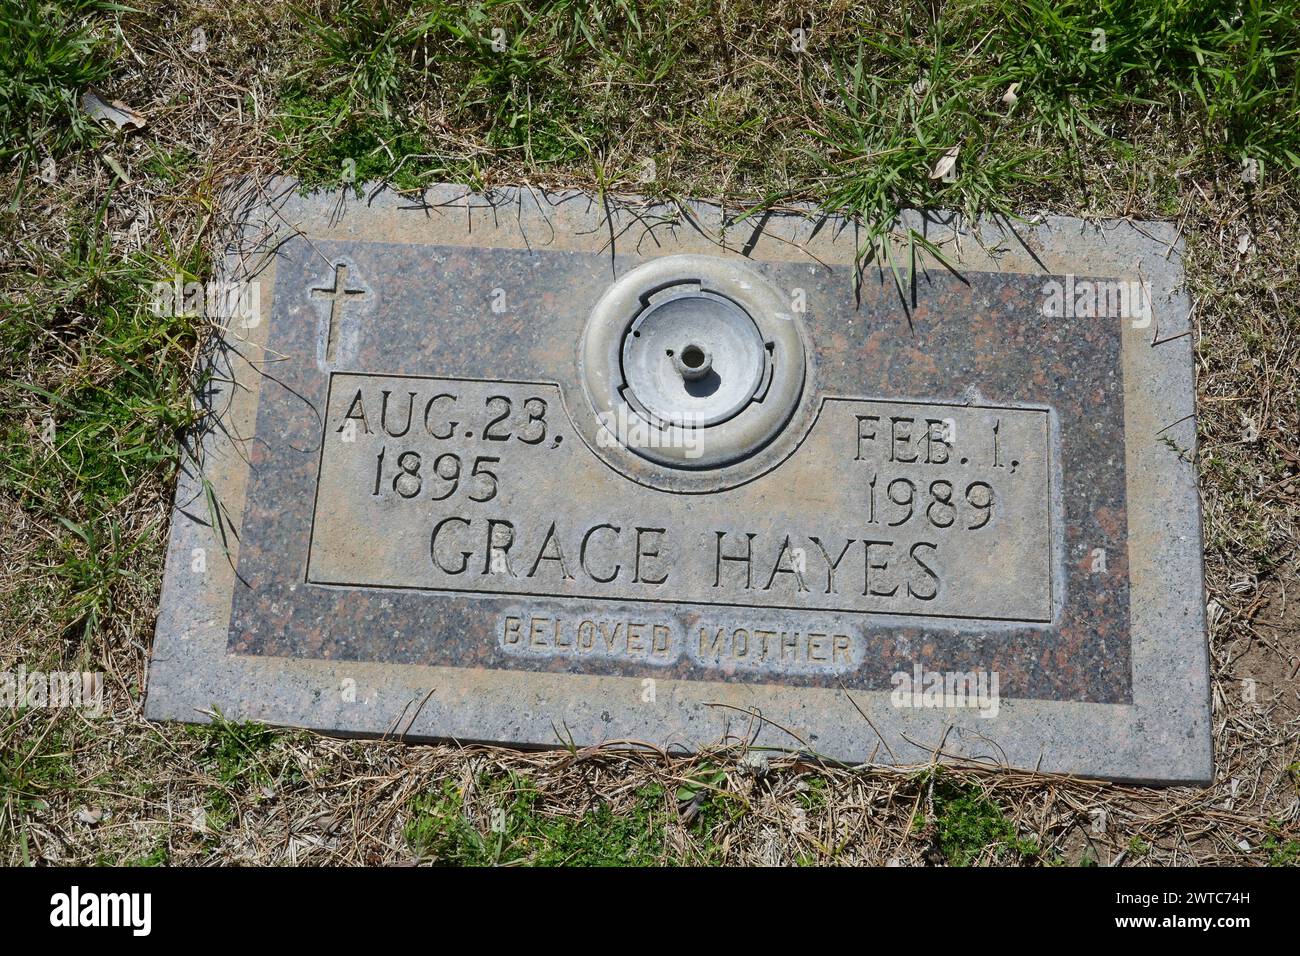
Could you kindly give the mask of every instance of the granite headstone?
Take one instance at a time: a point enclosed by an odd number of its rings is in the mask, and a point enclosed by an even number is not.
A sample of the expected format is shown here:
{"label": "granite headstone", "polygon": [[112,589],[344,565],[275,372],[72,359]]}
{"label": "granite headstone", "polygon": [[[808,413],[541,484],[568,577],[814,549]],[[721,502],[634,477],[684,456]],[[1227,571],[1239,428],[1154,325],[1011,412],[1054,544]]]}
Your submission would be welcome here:
{"label": "granite headstone", "polygon": [[630,743],[684,749],[739,742],[851,761],[909,765],[938,757],[1140,782],[1201,782],[1212,776],[1189,310],[1175,228],[1166,224],[1045,218],[1012,222],[907,213],[894,232],[926,239],[869,248],[854,224],[807,208],[737,219],[706,203],[667,205],[519,188],[484,196],[446,185],[420,197],[305,195],[280,180],[270,190],[234,189],[227,205],[239,223],[222,271],[234,302],[208,352],[200,394],[207,414],[182,463],[147,698],[151,718],[204,721],[210,713],[341,733],[536,745]]}

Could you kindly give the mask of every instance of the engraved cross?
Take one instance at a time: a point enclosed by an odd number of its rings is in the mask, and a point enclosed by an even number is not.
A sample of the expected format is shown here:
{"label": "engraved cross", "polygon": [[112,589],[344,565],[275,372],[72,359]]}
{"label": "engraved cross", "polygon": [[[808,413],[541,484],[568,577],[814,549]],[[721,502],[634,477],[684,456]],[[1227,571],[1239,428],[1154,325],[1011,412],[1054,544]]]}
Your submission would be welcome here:
{"label": "engraved cross", "polygon": [[326,299],[331,301],[325,358],[328,363],[334,361],[337,346],[338,326],[343,314],[344,304],[349,298],[366,295],[365,289],[348,288],[348,267],[344,264],[335,265],[334,288],[311,288],[312,299]]}

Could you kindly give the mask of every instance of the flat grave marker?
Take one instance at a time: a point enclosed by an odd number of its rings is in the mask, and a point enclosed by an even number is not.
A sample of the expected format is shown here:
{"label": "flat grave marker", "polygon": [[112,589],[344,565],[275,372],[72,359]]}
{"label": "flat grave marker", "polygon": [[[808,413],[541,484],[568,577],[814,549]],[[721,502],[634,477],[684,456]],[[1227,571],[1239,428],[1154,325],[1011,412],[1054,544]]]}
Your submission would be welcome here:
{"label": "flat grave marker", "polygon": [[235,192],[229,204],[239,225],[222,277],[255,290],[211,346],[202,398],[210,412],[182,462],[146,706],[153,719],[203,720],[210,713],[341,733],[538,745],[632,742],[687,750],[725,742],[801,751],[852,762],[924,764],[935,756],[1122,780],[1201,783],[1212,775],[1189,309],[1174,228],[1161,223],[977,222],[910,213],[902,221],[942,248],[944,263],[917,247],[863,262],[854,225],[807,209],[734,223],[708,203],[661,206],[518,188],[484,196],[448,185],[411,197],[299,196],[290,181]]}

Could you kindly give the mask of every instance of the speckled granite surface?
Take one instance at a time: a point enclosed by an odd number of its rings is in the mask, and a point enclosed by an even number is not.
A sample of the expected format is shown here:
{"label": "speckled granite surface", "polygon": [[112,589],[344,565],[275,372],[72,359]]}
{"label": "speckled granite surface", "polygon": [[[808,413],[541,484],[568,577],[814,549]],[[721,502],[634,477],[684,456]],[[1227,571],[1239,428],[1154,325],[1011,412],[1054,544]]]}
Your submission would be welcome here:
{"label": "speckled granite surface", "polygon": [[[1195,436],[1188,306],[1172,229],[1164,224],[984,223],[957,236],[950,221],[914,216],[908,223],[941,243],[957,270],[918,260],[913,275],[854,264],[857,236],[840,222],[791,213],[728,231],[713,207],[604,206],[582,195],[508,191],[487,198],[444,186],[419,203],[382,193],[369,202],[299,195],[283,182],[272,195],[230,194],[245,226],[227,261],[227,276],[260,282],[260,315],[234,325],[212,352],[211,418],[180,483],[146,707],[156,719],[203,719],[203,710],[340,732],[549,745],[627,740],[692,748],[739,738],[856,762],[923,763],[940,744],[944,756],[1127,780],[1199,782],[1211,775],[1199,512],[1190,455]],[[779,439],[706,491],[662,466],[627,467],[607,452],[577,371],[579,341],[594,304],[614,278],[652,257],[680,252],[739,257],[791,297],[808,358],[801,405]],[[984,692],[962,701],[901,692],[933,673]],[[1101,316],[1051,300],[1055,288],[1071,299],[1089,289],[1133,291],[1135,303],[1101,299]]]}

